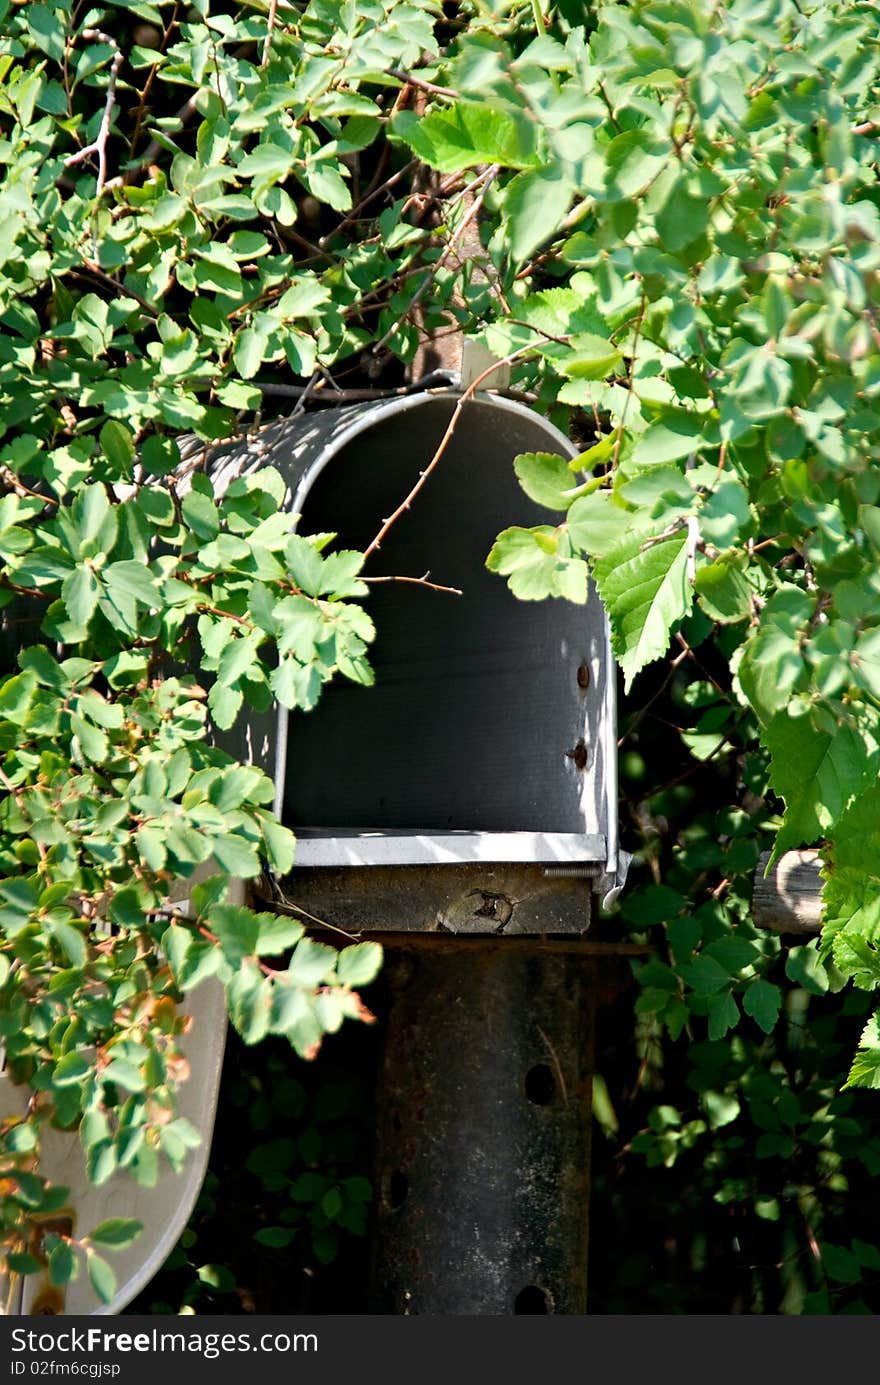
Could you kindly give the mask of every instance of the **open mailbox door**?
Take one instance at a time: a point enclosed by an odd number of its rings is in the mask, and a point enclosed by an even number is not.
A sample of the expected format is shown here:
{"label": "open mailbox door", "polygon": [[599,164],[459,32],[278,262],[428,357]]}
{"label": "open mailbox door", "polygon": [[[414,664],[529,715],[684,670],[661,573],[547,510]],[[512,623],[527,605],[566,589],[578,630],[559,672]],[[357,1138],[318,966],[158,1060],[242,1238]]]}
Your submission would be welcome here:
{"label": "open mailbox door", "polygon": [[[142,1222],[144,1230],[132,1245],[110,1254],[118,1285],[112,1300],[105,1305],[94,1291],[81,1265],[78,1277],[61,1290],[49,1284],[47,1275],[0,1276],[0,1301],[9,1315],[103,1315],[119,1313],[150,1281],[170,1253],[189,1219],[204,1180],[217,1105],[227,1022],[225,998],[221,984],[211,978],[189,992],[183,1007],[192,1023],[181,1039],[180,1047],[190,1066],[190,1074],[179,1090],[177,1112],[197,1129],[203,1140],[198,1149],[191,1151],[181,1172],[176,1174],[164,1159],[156,1186],[142,1188],[123,1172],[116,1172],[107,1182],[95,1187],[86,1177],[83,1151],[77,1133],[49,1129],[44,1134],[39,1171],[53,1182],[69,1188],[69,1203],[46,1223],[46,1229],[60,1228],[67,1234],[83,1234],[103,1220],[114,1217],[133,1218]],[[27,1103],[30,1091],[12,1082],[5,1071],[0,1071],[0,1120],[18,1114]],[[185,903],[184,885],[174,897],[176,902]],[[235,884],[239,903],[244,900],[243,886]]]}

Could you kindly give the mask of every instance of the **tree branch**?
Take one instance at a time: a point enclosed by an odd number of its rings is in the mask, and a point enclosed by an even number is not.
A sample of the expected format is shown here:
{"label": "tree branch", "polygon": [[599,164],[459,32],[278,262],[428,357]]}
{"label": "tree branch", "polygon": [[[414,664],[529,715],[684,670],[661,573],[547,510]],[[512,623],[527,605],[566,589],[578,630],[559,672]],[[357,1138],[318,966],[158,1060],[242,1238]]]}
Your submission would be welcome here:
{"label": "tree branch", "polygon": [[106,150],[109,137],[112,113],[115,106],[115,95],[118,76],[124,56],[114,38],[97,29],[83,29],[82,38],[90,41],[94,40],[109,45],[115,51],[111,65],[104,111],[95,141],[64,160],[64,167],[69,168],[96,154],[98,162],[98,175],[95,195],[98,200],[101,196],[107,180],[107,167]]}
{"label": "tree branch", "polygon": [[391,582],[408,583],[422,586],[434,591],[462,596],[462,590],[454,587],[434,583],[428,580],[430,574],[426,572],[423,577],[407,576],[364,576],[360,580],[369,583],[378,583]]}
{"label": "tree branch", "polygon": [[457,91],[434,84],[429,81],[395,68],[387,68],[386,74],[406,84],[430,94],[452,99],[457,99],[459,95]]}
{"label": "tree branch", "polygon": [[533,348],[529,346],[520,348],[501,360],[495,362],[475,378],[458,399],[452,416],[445,432],[433,456],[406,497],[390,516],[384,520],[378,532],[365,551],[365,560],[378,549],[393,525],[402,514],[410,508],[413,501],[426,482],[429,476],[439,463],[451,440],[465,405],[485,380],[496,371],[516,361]]}

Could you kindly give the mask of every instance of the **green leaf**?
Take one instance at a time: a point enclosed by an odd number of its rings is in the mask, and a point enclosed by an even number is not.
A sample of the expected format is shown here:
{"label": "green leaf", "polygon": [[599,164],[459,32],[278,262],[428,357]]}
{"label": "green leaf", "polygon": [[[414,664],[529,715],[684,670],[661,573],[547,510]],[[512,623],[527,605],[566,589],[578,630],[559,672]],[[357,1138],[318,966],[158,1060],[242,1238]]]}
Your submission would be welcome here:
{"label": "green leaf", "polygon": [[256,954],[260,930],[260,916],[253,911],[242,906],[230,905],[217,905],[210,911],[210,930],[216,935],[225,958],[233,968],[239,967],[244,960]]}
{"label": "green leaf", "polygon": [[625,674],[625,687],[628,692],[637,673],[651,661],[665,654],[673,627],[691,610],[692,592],[687,577],[687,530],[651,541],[638,534],[626,538],[597,561],[594,572],[598,587],[610,618],[614,651]]}
{"label": "green leaf", "polygon": [[137,561],[125,560],[109,564],[104,570],[103,577],[109,591],[132,597],[146,607],[152,607],[158,604],[158,593],[155,581],[145,565]]}
{"label": "green leaf", "polygon": [[572,484],[572,477],[568,464],[564,458],[556,454],[542,453],[526,453],[515,457],[514,468],[524,492],[536,503],[552,510],[565,511],[583,488]]}
{"label": "green leaf", "polygon": [[778,987],[761,978],[749,984],[743,998],[743,1010],[751,1016],[765,1033],[771,1033],[776,1023],[782,1003],[782,993]]}
{"label": "green leaf", "polygon": [[260,1244],[272,1248],[285,1248],[290,1245],[296,1233],[293,1229],[275,1226],[261,1228],[254,1233],[254,1240]]}
{"label": "green leaf", "polygon": [[208,542],[216,538],[219,532],[219,519],[216,506],[210,497],[195,490],[191,490],[183,497],[182,510],[184,521],[196,537],[204,542]]}
{"label": "green leaf", "polygon": [[268,342],[267,336],[252,327],[247,327],[240,332],[236,338],[233,356],[235,366],[242,378],[250,379],[257,373],[264,358]]}
{"label": "green leaf", "polygon": [[40,4],[31,4],[25,11],[27,27],[38,47],[56,62],[63,62],[65,55],[65,29],[56,11]]}
{"label": "green leaf", "polygon": [[557,166],[552,166],[523,172],[513,179],[506,192],[503,205],[510,253],[514,264],[522,264],[546,240],[560,235],[560,225],[570,205],[575,188],[567,173]]}
{"label": "green leaf", "polygon": [[72,1051],[65,1054],[56,1064],[53,1075],[53,1084],[59,1087],[78,1084],[92,1072],[92,1065],[79,1053]]}
{"label": "green leaf", "polygon": [[405,110],[395,116],[391,128],[392,137],[403,140],[422,161],[442,172],[454,172],[484,164],[496,163],[504,167],[523,169],[537,166],[539,160],[536,147],[536,126],[524,116],[497,109],[485,103],[457,101],[445,109],[433,111],[423,118]]}
{"label": "green leaf", "polygon": [[821,1245],[822,1261],[829,1278],[840,1283],[854,1283],[862,1279],[862,1269],[858,1258],[847,1248],[830,1244],[826,1242]]}
{"label": "green leaf", "polygon": [[542,526],[532,529],[508,528],[499,535],[486,560],[486,565],[490,570],[509,577],[509,586],[514,595],[523,600],[541,600],[556,593],[556,576],[559,566],[557,531],[547,526]]}
{"label": "green leaf", "polygon": [[88,954],[87,944],[82,932],[71,924],[60,920],[51,920],[50,925],[51,932],[61,946],[66,956],[73,967],[80,968],[85,965]]}
{"label": "green leaf", "polygon": [[49,1252],[47,1257],[50,1281],[54,1285],[62,1287],[75,1278],[78,1267],[78,1261],[68,1240],[59,1240]]}
{"label": "green leaf", "polygon": [[753,591],[741,567],[719,559],[700,567],[696,572],[694,585],[700,606],[711,619],[724,623],[734,623],[750,616]]}
{"label": "green leaf", "polygon": [[101,448],[117,474],[122,478],[130,475],[135,453],[134,442],[131,432],[124,424],[115,419],[110,419],[102,426],[99,437]]}
{"label": "green leaf", "polygon": [[614,548],[622,541],[629,530],[638,527],[638,515],[623,506],[609,490],[599,490],[576,499],[568,512],[567,523],[571,541],[592,558],[602,555]]}
{"label": "green leaf", "polygon": [[730,1029],[735,1028],[739,1020],[739,1010],[734,996],[728,991],[722,994],[710,996],[708,1003],[708,1012],[709,1018],[708,1033],[710,1040],[717,1040],[722,1038]]}
{"label": "green leaf", "polygon": [[774,846],[774,860],[785,850],[804,845],[812,845],[829,832],[854,797],[876,774],[878,751],[877,742],[845,720],[827,729],[807,710],[793,708],[776,714],[763,731],[763,739],[771,753],[770,781],[774,790],[786,803],[785,815]]}
{"label": "green leaf", "polygon": [[302,986],[314,986],[325,980],[333,979],[337,960],[336,949],[320,943],[306,936],[299,941],[294,951],[288,970],[290,980]]}
{"label": "green leaf", "polygon": [[285,951],[299,941],[304,932],[304,925],[297,919],[286,916],[261,913],[256,916],[258,923],[258,934],[255,948],[256,956],[277,955]]}
{"label": "green leaf", "polygon": [[89,566],[82,564],[73,570],[62,582],[62,597],[71,620],[76,626],[87,626],[96,608],[101,591],[101,587],[96,575]]}
{"label": "green leaf", "polygon": [[647,129],[632,129],[617,135],[609,142],[605,151],[605,195],[610,199],[627,199],[644,190],[663,168],[671,152],[665,144],[655,139]]}
{"label": "green leaf", "polygon": [[143,1230],[143,1223],[135,1219],[114,1217],[103,1221],[88,1233],[88,1240],[93,1244],[107,1247],[122,1248],[132,1244],[140,1235]]}
{"label": "green leaf", "polygon": [[117,1286],[116,1274],[111,1265],[104,1259],[91,1250],[87,1250],[87,1266],[90,1282],[96,1294],[103,1304],[110,1303],[115,1295]]}
{"label": "green leaf", "polygon": [[876,1090],[880,1088],[880,1029],[876,1013],[868,1021],[862,1033],[857,1051],[853,1060],[844,1088],[855,1087],[868,1087]]}
{"label": "green leaf", "polygon": [[378,973],[382,963],[383,953],[381,946],[374,942],[365,942],[344,948],[339,954],[336,967],[337,978],[340,984],[353,987],[366,985],[373,980]]}
{"label": "green leaf", "polygon": [[706,423],[701,415],[688,415],[681,411],[669,411],[663,416],[663,421],[651,424],[639,438],[633,451],[632,460],[635,465],[658,465],[685,458],[699,449]]}
{"label": "green leaf", "polygon": [[593,333],[579,333],[571,338],[571,352],[559,359],[559,368],[562,374],[573,380],[602,380],[614,372],[623,360],[621,353],[606,339]]}
{"label": "green leaf", "polygon": [[217,864],[231,875],[249,879],[260,872],[260,863],[255,846],[241,836],[227,834],[214,838],[212,845],[213,854]]}
{"label": "green leaf", "polygon": [[101,1081],[112,1083],[132,1093],[139,1093],[145,1090],[147,1083],[145,1076],[139,1067],[129,1059],[121,1058],[114,1058],[103,1071],[101,1075]]}
{"label": "green leaf", "polygon": [[299,535],[292,535],[288,540],[285,552],[290,577],[295,584],[309,596],[317,596],[321,588],[322,580],[323,560],[312,542]]}
{"label": "green leaf", "polygon": [[818,956],[818,940],[812,940],[807,945],[789,948],[786,958],[785,971],[787,978],[812,994],[820,995],[827,993],[829,986],[828,974]]}
{"label": "green leaf", "polygon": [[254,962],[246,961],[227,986],[227,993],[230,1019],[246,1044],[255,1044],[265,1037],[269,1029],[272,1010],[272,981],[261,973]]}

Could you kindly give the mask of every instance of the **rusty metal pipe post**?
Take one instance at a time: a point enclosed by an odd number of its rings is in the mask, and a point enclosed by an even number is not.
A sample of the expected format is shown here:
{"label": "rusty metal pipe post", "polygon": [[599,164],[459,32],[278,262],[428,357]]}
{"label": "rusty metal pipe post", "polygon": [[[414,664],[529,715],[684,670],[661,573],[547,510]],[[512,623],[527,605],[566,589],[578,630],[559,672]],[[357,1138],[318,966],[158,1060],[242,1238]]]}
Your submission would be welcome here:
{"label": "rusty metal pipe post", "polygon": [[458,950],[449,945],[432,949],[394,950],[385,962],[390,999],[379,1095],[376,1217],[370,1310],[377,1313],[450,1315],[577,1314],[585,1313],[595,984],[593,960],[570,953],[528,953],[491,946]]}

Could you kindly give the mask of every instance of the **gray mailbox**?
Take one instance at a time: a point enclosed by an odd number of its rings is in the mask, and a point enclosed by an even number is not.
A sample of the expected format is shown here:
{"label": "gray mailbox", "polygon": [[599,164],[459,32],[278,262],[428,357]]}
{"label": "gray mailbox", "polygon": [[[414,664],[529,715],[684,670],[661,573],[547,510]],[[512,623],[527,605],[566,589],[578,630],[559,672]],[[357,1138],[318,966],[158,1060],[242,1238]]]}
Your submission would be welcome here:
{"label": "gray mailbox", "polygon": [[[484,564],[495,537],[507,525],[546,522],[547,516],[520,489],[511,462],[522,451],[576,452],[559,430],[518,402],[484,394],[466,404],[440,463],[369,562],[370,575],[422,575],[462,590],[460,599],[399,582],[375,586],[367,604],[379,632],[371,653],[377,684],[369,690],[339,682],[327,689],[313,713],[250,718],[232,748],[261,764],[277,783],[276,811],[298,834],[297,867],[365,867],[490,862],[529,863],[597,875],[609,890],[618,876],[614,675],[605,614],[594,592],[584,607],[561,601],[520,602]],[[442,391],[317,413],[269,425],[251,441],[227,444],[210,455],[211,477],[218,488],[244,471],[272,463],[285,477],[296,525],[303,533],[335,531],[341,547],[363,550],[430,461],[451,419],[458,396]]]}
{"label": "gray mailbox", "polygon": [[[629,858],[618,848],[614,669],[605,614],[594,590],[585,604],[518,601],[484,563],[499,530],[548,519],[519,488],[512,462],[523,451],[576,452],[560,431],[519,403],[485,392],[463,403],[443,457],[368,561],[369,576],[422,576],[461,590],[460,598],[399,581],[375,585],[366,603],[379,631],[370,655],[377,677],[372,689],[334,682],[311,714],[248,714],[225,742],[232,751],[261,765],[275,780],[277,815],[298,834],[297,858],[289,879],[272,884],[273,896],[345,930],[381,930],[386,944],[383,1070],[379,1080],[372,1310],[395,1313],[581,1313],[585,1309],[595,968],[603,944],[585,940],[593,892],[616,893]],[[429,466],[461,399],[445,389],[282,420],[208,452],[207,465],[216,488],[270,463],[285,477],[292,523],[304,533],[335,531],[340,546],[364,551]]]}

